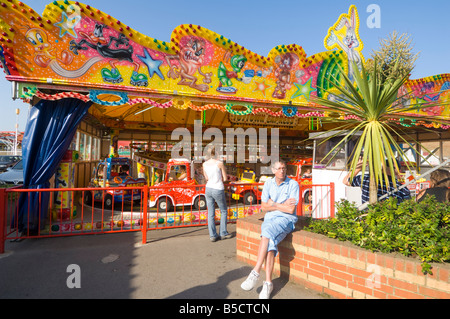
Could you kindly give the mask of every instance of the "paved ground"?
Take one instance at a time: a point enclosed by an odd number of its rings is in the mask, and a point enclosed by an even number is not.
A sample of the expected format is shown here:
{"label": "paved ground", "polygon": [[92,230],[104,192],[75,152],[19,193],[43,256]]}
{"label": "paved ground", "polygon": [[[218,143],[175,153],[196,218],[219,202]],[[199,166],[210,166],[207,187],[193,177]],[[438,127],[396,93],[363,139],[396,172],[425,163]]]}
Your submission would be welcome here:
{"label": "paved ground", "polygon": [[[141,234],[137,232],[117,234],[80,236],[48,239],[30,239],[19,242],[7,242],[5,255],[0,255],[0,299],[17,298],[42,298],[59,299],[76,298],[167,299],[257,299],[261,286],[250,292],[242,291],[240,284],[251,270],[250,266],[236,259],[235,238],[211,243],[206,226],[185,228],[148,231],[148,244],[141,245]],[[327,297],[281,278],[275,278],[273,299],[327,299]],[[68,288],[67,281],[72,284],[81,283],[81,288]],[[235,236],[235,224],[229,224],[229,231]],[[79,271],[68,269],[69,265],[79,265]],[[75,273],[80,273],[79,282],[75,278]]]}

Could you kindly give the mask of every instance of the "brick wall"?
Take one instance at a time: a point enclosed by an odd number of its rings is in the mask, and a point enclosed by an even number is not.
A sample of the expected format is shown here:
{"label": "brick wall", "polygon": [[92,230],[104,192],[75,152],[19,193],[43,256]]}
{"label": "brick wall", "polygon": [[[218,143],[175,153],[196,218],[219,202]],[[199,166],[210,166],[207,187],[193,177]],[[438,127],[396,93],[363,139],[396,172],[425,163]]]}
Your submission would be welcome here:
{"label": "brick wall", "polygon": [[[373,253],[347,242],[343,242],[321,235],[308,232],[300,229],[307,223],[307,219],[300,219],[296,230],[285,239],[279,246],[279,254],[275,259],[274,276],[287,276],[291,280],[313,290],[338,298],[353,298],[357,299],[372,298],[388,299],[395,298],[409,299],[426,298],[450,299],[450,264],[432,264],[433,275],[423,275],[421,271],[421,264],[419,259],[411,258],[398,254]],[[236,246],[238,259],[251,265],[255,265],[259,243],[261,219],[263,215],[258,214],[238,220],[236,230]]]}

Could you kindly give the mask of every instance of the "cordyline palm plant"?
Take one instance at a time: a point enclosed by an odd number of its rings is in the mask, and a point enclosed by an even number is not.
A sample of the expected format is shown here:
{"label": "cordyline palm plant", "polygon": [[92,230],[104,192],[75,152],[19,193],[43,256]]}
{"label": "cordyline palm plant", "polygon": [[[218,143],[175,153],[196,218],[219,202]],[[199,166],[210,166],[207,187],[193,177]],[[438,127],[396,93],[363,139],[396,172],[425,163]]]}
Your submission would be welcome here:
{"label": "cordyline palm plant", "polygon": [[[415,122],[417,119],[435,122],[442,122],[443,118],[433,117],[415,116],[411,114],[425,107],[441,106],[442,103],[425,104],[419,103],[403,106],[402,100],[409,99],[410,93],[399,95],[399,91],[408,78],[411,70],[403,77],[382,80],[377,75],[377,61],[374,61],[375,65],[369,74],[362,64],[360,71],[354,63],[353,83],[349,78],[344,70],[340,67],[340,76],[344,83],[340,83],[335,79],[329,80],[339,92],[339,99],[331,100],[317,97],[314,102],[327,108],[331,114],[345,115],[345,119],[337,130],[347,130],[348,134],[323,158],[331,160],[358,131],[362,133],[353,151],[349,167],[352,179],[358,162],[362,156],[362,178],[364,178],[367,166],[369,171],[370,185],[370,204],[377,202],[377,185],[389,185],[388,174],[395,177],[395,171],[399,169],[396,159],[395,151],[411,170],[410,165],[405,153],[394,137],[414,149],[404,137],[404,129],[398,122],[408,120]],[[334,121],[339,120],[330,116],[327,120]],[[395,178],[391,178],[395,188],[397,187]],[[325,141],[338,135],[328,137]]]}

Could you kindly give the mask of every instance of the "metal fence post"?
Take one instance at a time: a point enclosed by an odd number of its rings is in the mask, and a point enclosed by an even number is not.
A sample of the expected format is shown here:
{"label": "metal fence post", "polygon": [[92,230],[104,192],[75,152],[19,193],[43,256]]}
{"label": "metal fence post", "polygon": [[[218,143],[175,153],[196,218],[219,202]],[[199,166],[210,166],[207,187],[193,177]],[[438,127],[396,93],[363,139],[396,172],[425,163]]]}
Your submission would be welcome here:
{"label": "metal fence post", "polygon": [[335,186],[334,182],[331,182],[330,185],[330,217],[333,218],[335,217]]}
{"label": "metal fence post", "polygon": [[302,184],[299,183],[299,202],[297,206],[297,216],[302,216],[304,215],[303,208],[303,193]]}
{"label": "metal fence post", "polygon": [[144,192],[142,201],[143,209],[143,217],[142,236],[142,244],[146,244],[147,240],[147,232],[148,228],[147,223],[147,219],[148,201],[148,197],[149,187],[146,185],[145,184],[143,191]]}
{"label": "metal fence post", "polygon": [[5,188],[0,188],[0,254],[2,254],[5,252],[5,248],[6,232],[5,234],[6,226],[6,218],[7,213],[6,204],[7,203],[6,198],[7,194]]}

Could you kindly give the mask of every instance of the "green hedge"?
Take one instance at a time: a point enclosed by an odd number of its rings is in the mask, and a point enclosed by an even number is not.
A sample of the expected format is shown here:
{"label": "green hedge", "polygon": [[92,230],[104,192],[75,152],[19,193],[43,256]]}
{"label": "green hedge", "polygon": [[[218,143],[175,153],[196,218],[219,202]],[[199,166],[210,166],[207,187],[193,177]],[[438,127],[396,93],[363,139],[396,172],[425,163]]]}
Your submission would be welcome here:
{"label": "green hedge", "polygon": [[349,241],[363,248],[387,253],[392,252],[397,252],[406,256],[417,257],[422,260],[422,270],[424,274],[431,273],[431,266],[428,262],[450,262],[450,203],[438,203],[433,196],[428,196],[420,203],[410,200],[397,204],[396,200],[392,198],[369,206],[366,212],[359,212],[355,204],[345,200],[336,203],[337,213],[335,218],[324,220],[312,220],[306,230],[344,241]]}

